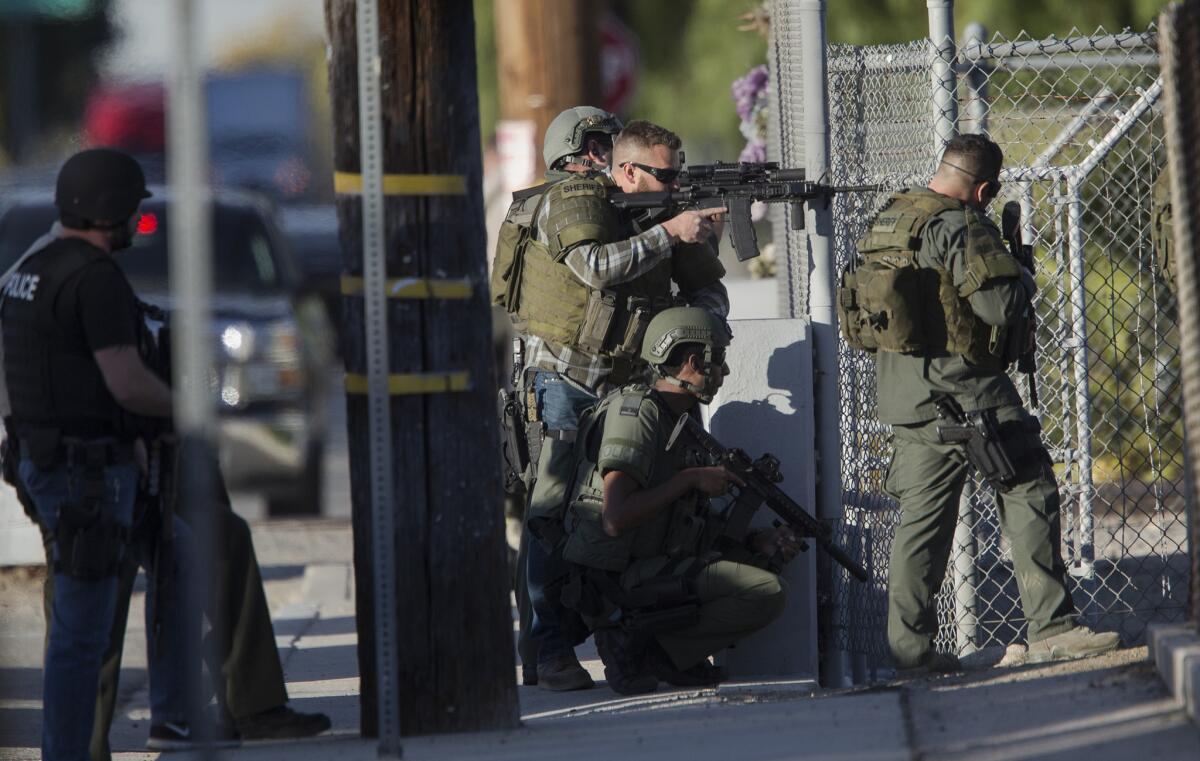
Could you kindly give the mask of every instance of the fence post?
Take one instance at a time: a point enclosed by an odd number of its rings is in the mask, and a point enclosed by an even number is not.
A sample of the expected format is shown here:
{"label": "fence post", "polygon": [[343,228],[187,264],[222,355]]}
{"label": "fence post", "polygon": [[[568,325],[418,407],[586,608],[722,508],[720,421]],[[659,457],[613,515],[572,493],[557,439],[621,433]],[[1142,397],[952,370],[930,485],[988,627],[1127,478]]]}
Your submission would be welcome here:
{"label": "fence post", "polygon": [[939,158],[944,147],[956,135],[958,117],[954,63],[956,55],[954,36],[953,0],[927,0],[928,19],[932,61],[931,77],[934,131],[934,156]]}
{"label": "fence post", "polygon": [[[988,135],[989,96],[988,87],[989,67],[983,63],[982,57],[973,57],[966,75],[966,83],[970,93],[966,106],[967,118],[971,125],[971,133]],[[973,23],[967,26],[964,34],[966,46],[969,50],[981,50],[986,39],[987,31],[981,23]]]}
{"label": "fence post", "polygon": [[1164,114],[1173,226],[1173,250],[1180,317],[1180,343],[1184,398],[1186,449],[1190,457],[1185,457],[1187,486],[1186,492],[1191,560],[1191,619],[1200,631],[1200,524],[1195,507],[1197,464],[1200,460],[1200,301],[1197,288],[1200,277],[1200,264],[1196,256],[1197,227],[1200,223],[1200,184],[1196,173],[1200,165],[1200,149],[1196,146],[1200,133],[1197,118],[1200,113],[1200,78],[1197,74],[1200,59],[1200,2],[1191,1],[1168,7],[1160,17],[1160,49],[1164,87]]}
{"label": "fence post", "polygon": [[[829,199],[807,203],[805,226],[811,267],[809,283],[809,314],[814,346],[816,456],[817,468],[817,516],[830,522],[842,518],[840,465],[841,457],[839,376],[838,371],[838,336],[834,310],[835,276],[832,243],[832,209]],[[798,0],[797,9],[801,22],[803,90],[804,94],[803,123],[805,167],[807,177],[819,181],[827,178],[829,171],[829,118],[827,88],[826,0]],[[819,625],[825,650],[820,681],[827,686],[844,686],[850,682],[850,666],[847,652],[837,648],[832,603],[819,612]],[[818,595],[825,591],[827,600],[835,600],[836,573],[826,555],[818,557]]]}

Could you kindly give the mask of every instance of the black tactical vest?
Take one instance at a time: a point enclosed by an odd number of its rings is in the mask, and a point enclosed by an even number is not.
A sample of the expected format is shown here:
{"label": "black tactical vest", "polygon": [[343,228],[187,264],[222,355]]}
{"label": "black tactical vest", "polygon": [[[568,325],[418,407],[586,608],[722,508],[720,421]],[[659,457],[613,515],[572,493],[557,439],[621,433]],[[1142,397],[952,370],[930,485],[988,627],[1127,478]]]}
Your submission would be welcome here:
{"label": "black tactical vest", "polygon": [[104,266],[100,251],[82,240],[58,239],[30,257],[6,285],[0,310],[4,348],[4,369],[16,434],[23,435],[38,429],[56,429],[64,435],[91,438],[113,435],[118,408],[107,387],[79,325],[79,318],[72,307],[67,308],[73,323],[61,324],[55,314],[55,306],[64,287],[90,266]]}

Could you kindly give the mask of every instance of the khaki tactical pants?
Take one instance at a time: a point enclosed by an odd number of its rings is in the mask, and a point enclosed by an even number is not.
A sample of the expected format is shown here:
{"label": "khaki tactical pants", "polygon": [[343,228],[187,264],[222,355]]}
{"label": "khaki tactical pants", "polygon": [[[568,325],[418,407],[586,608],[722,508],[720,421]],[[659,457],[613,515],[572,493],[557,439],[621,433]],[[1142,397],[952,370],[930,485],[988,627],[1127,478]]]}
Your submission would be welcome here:
{"label": "khaki tactical pants", "polygon": [[[233,512],[222,490],[215,518],[213,564],[213,597],[209,610],[213,628],[204,644],[220,700],[235,720],[285,704],[288,699],[265,594],[248,523]],[[111,761],[108,735],[115,708],[126,623],[138,566],[128,563],[121,569],[118,600],[108,648],[102,662],[90,751],[92,761]],[[52,575],[48,575],[44,587],[44,604],[48,612],[53,597]]]}
{"label": "khaki tactical pants", "polygon": [[[891,552],[888,594],[888,640],[897,668],[915,667],[931,650],[937,628],[935,596],[943,582],[953,542],[961,495],[968,469],[963,449],[959,446],[938,443],[938,420],[923,424],[893,427],[895,449],[884,489],[900,502],[902,514]],[[1028,429],[1023,458],[1015,464],[1020,480],[1011,490],[997,495],[1001,529],[1011,544],[1015,574],[1031,643],[1072,628],[1075,609],[1065,583],[1065,567],[1060,554],[1060,506],[1058,490],[1049,456],[1034,432]],[[1011,405],[995,409],[1001,427],[1018,429],[1034,420],[1022,407]]]}
{"label": "khaki tactical pants", "polygon": [[658,633],[656,639],[679,670],[685,670],[769,624],[782,612],[785,601],[784,590],[779,576],[754,566],[720,559],[706,566],[695,579],[698,595],[701,602],[698,620],[690,626]]}

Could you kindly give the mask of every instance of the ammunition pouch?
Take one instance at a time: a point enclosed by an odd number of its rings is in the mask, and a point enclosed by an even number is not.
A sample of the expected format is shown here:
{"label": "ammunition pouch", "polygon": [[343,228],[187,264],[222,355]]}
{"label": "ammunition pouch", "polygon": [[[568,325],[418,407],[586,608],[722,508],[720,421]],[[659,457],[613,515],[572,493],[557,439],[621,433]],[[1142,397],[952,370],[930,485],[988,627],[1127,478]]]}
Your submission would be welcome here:
{"label": "ammunition pouch", "polygon": [[[660,311],[670,307],[672,303],[670,298],[652,298],[644,296],[624,296],[614,291],[592,290],[588,294],[588,299],[576,344],[579,349],[592,354],[609,356],[615,360],[636,358],[640,351],[642,339],[651,319]],[[627,378],[615,378],[612,383],[624,383]]]}

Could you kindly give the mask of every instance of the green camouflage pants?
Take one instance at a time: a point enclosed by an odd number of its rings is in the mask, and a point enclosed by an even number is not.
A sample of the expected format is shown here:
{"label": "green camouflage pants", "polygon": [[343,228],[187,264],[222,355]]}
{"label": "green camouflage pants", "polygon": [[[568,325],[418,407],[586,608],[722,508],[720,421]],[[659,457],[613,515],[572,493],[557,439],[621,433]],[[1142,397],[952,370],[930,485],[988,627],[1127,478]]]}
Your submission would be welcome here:
{"label": "green camouflage pants", "polygon": [[[968,470],[962,447],[938,443],[938,420],[922,424],[893,427],[894,453],[884,489],[900,502],[902,514],[891,551],[888,594],[888,640],[897,668],[915,667],[930,651],[937,628],[935,597],[944,579],[958,517],[959,500]],[[1000,527],[1011,544],[1014,569],[1022,606],[1028,625],[1028,640],[1032,643],[1072,628],[1075,609],[1065,583],[1065,567],[1060,554],[1060,498],[1049,457],[1030,423],[1035,420],[1021,407],[1009,405],[994,410],[1005,436],[1024,436],[1019,449],[1026,455],[1015,464],[1020,480],[1012,489],[998,496]]]}

